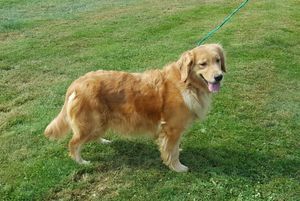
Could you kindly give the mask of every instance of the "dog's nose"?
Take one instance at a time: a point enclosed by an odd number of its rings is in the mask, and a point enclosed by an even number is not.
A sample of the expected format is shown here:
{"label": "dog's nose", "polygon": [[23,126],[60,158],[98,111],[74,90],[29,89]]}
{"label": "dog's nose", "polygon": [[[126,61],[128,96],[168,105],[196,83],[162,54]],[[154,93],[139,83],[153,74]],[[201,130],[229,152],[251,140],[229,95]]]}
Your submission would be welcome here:
{"label": "dog's nose", "polygon": [[214,77],[214,79],[218,82],[222,80],[223,79],[223,75],[221,74],[219,75]]}

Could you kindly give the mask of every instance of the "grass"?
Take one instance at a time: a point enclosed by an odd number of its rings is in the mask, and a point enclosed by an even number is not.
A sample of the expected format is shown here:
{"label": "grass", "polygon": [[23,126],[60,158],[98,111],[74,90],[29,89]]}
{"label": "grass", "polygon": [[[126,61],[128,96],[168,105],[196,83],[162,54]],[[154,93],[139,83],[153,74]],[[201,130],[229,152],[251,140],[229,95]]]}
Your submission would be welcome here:
{"label": "grass", "polygon": [[203,36],[222,20],[240,1],[179,1],[153,1],[43,0],[0,0],[0,176],[0,196],[2,200],[300,200],[300,137],[300,96],[299,13],[296,0],[252,1],[229,23],[207,42],[220,42],[226,51],[228,71],[221,92],[215,95],[212,110],[204,123],[196,122],[183,136],[181,161],[190,167],[191,171],[185,174],[172,173],[160,162],[158,150],[152,141],[144,138],[126,139],[112,135],[108,136],[114,142],[107,146],[91,143],[83,151],[83,156],[93,163],[89,166],[81,166],[74,163],[67,155],[67,139],[59,142],[49,142],[42,134],[45,127],[57,114],[62,105],[66,89],[73,80],[90,70],[105,69],[136,71],[142,71],[149,68],[158,68],[177,59],[182,52],[193,47],[198,39]]}

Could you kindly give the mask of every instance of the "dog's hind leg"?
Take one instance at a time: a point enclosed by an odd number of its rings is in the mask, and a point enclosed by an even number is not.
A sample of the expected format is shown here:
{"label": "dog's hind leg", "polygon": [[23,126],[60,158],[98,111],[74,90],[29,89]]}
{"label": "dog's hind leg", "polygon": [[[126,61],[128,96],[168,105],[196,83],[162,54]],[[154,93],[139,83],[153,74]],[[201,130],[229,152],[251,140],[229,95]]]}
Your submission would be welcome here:
{"label": "dog's hind leg", "polygon": [[74,124],[74,121],[71,125],[74,134],[73,136],[69,143],[70,156],[78,163],[81,164],[89,164],[90,162],[83,159],[82,160],[81,153],[81,149],[84,144],[89,142],[95,140],[99,139],[105,132],[105,129],[97,128],[94,127],[95,124],[91,123],[92,124],[87,124],[84,126],[80,126],[80,123]]}
{"label": "dog's hind leg", "polygon": [[88,134],[84,134],[84,132],[76,131],[75,131],[73,136],[70,142],[69,143],[70,155],[74,160],[80,164],[89,164],[90,162],[83,159],[82,158],[80,152],[83,145],[84,144],[89,142],[95,140],[101,139],[102,143],[110,143],[110,141],[108,140],[106,140],[98,136],[102,136],[104,133],[104,131],[99,132],[99,130],[96,131],[91,132]]}
{"label": "dog's hind leg", "polygon": [[111,141],[104,138],[103,137],[104,133],[105,135],[106,130],[107,130],[105,125],[100,125],[102,126],[99,126],[97,130],[95,132],[95,139],[93,139],[102,144],[110,144],[111,142]]}
{"label": "dog's hind leg", "polygon": [[86,141],[88,139],[86,139],[87,137],[80,132],[75,132],[72,138],[69,143],[69,148],[70,152],[69,154],[77,163],[82,164],[89,164],[90,162],[83,159],[82,160],[81,153],[80,154],[82,146]]}

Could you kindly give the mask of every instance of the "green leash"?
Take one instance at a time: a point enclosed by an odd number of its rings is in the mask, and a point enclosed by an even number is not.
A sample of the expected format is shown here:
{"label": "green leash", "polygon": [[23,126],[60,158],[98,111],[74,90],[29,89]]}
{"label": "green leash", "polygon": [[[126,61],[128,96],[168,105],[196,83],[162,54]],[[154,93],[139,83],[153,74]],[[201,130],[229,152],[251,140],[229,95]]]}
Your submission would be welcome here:
{"label": "green leash", "polygon": [[197,42],[197,46],[201,45],[201,44],[207,40],[216,32],[231,19],[233,16],[234,15],[242,8],[247,4],[249,0],[244,0],[232,13],[225,18],[221,24],[220,24],[214,29],[207,34],[207,35]]}

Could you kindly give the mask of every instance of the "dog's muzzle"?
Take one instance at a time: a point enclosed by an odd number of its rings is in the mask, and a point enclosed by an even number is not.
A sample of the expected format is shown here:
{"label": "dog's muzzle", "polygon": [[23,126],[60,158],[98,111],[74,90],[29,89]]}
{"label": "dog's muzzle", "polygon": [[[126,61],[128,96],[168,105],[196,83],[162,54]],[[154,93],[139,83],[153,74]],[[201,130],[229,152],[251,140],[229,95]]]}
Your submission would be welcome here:
{"label": "dog's muzzle", "polygon": [[217,76],[214,77],[215,81],[215,82],[212,83],[207,81],[202,74],[200,74],[202,78],[206,83],[210,92],[215,93],[219,91],[220,89],[220,82],[223,78],[223,75],[221,74]]}

